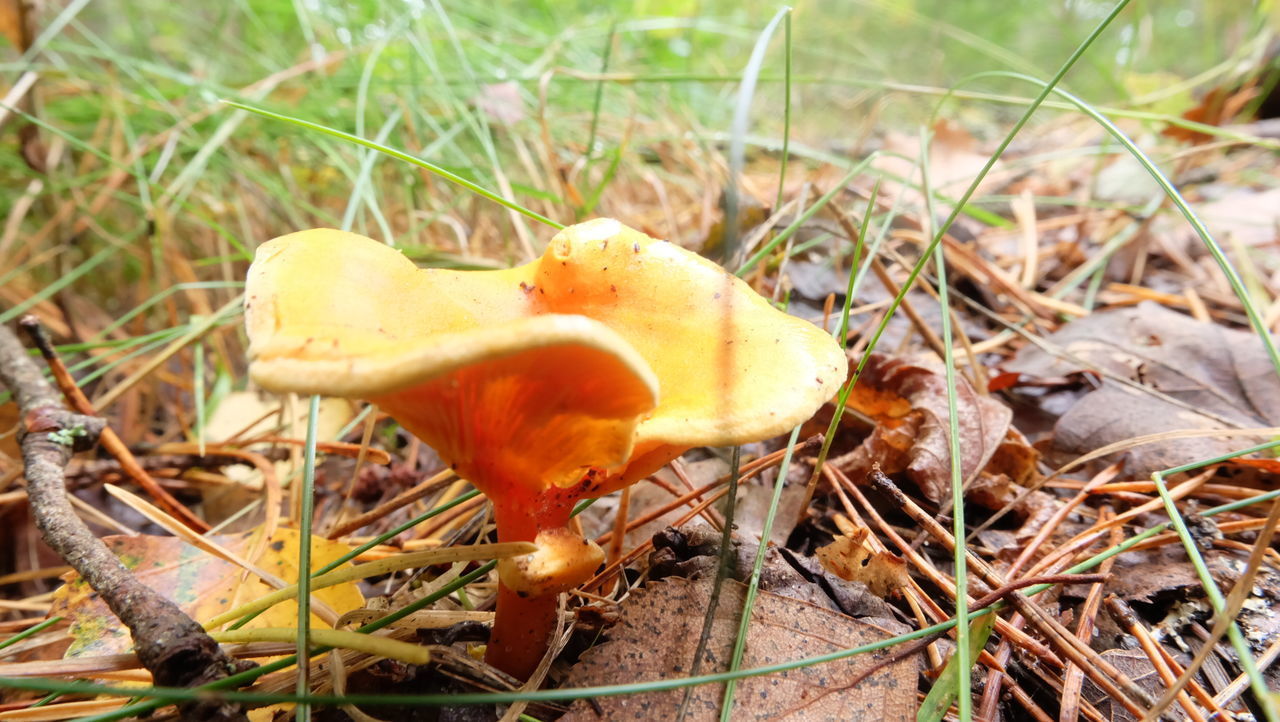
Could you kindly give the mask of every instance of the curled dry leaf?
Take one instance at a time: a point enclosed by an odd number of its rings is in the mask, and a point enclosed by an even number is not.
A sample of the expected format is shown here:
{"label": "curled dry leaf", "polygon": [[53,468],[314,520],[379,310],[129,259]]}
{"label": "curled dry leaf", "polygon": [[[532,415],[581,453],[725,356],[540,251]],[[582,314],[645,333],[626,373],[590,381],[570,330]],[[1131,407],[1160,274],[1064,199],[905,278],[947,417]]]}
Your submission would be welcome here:
{"label": "curled dry leaf", "polygon": [[[710,579],[699,582],[673,578],[649,584],[622,604],[620,621],[610,634],[612,640],[586,652],[570,672],[562,687],[576,687],[688,677],[710,596]],[[845,719],[909,720],[915,718],[918,660],[915,656],[898,660],[851,687],[848,683],[879,660],[869,654],[767,676],[746,678],[739,681],[732,719]],[[753,609],[742,669],[775,664],[864,645],[888,638],[891,634],[878,626],[796,600],[761,591]],[[576,701],[562,720],[569,722],[629,719],[675,719],[685,690],[677,690]],[[731,656],[745,593],[744,584],[725,580],[701,673],[724,671]],[[723,692],[722,685],[694,686],[686,721],[716,720]]]}
{"label": "curled dry leaf", "polygon": [[888,552],[874,552],[864,544],[869,531],[866,527],[857,527],[852,534],[843,534],[836,536],[832,543],[817,549],[815,553],[825,570],[847,581],[863,582],[874,595],[884,598],[897,593],[910,582],[905,560]]}
{"label": "curled dry leaf", "polygon": [[[938,502],[949,493],[950,475],[948,404],[945,378],[940,371],[904,360],[873,354],[849,398],[848,407],[876,421],[876,427],[857,449],[832,461],[853,478],[863,478],[877,462],[886,474],[906,473],[930,501]],[[996,399],[980,396],[966,380],[957,377],[957,393],[962,477],[967,483],[990,465],[1018,484],[1034,473],[1035,453],[1010,426],[1012,411]]]}
{"label": "curled dry leaf", "polygon": [[[1087,369],[1103,371],[1100,388],[1080,398],[1055,422],[1053,450],[1068,456],[1080,455],[1139,436],[1184,429],[1200,429],[1209,434],[1220,429],[1280,426],[1280,383],[1259,338],[1254,334],[1196,320],[1148,301],[1135,307],[1096,313],[1068,324],[1045,340],[1058,356],[1035,346],[1024,347],[1004,369],[1035,377],[1060,377]],[[1241,436],[1214,438],[1206,436],[1145,444],[1107,457],[1110,462],[1122,457],[1127,474],[1145,476],[1151,472],[1226,453],[1264,440]],[[1120,382],[1124,379],[1142,387]]]}

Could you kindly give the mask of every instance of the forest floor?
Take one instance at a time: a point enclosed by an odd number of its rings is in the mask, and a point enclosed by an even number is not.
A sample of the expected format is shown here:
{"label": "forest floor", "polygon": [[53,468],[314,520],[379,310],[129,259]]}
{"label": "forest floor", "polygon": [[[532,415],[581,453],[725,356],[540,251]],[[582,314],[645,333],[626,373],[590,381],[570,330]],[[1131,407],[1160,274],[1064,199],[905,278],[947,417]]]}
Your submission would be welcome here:
{"label": "forest floor", "polygon": [[[760,3],[646,3],[612,14],[586,3],[500,9],[461,3],[334,4],[258,0],[207,7],[77,0],[65,3],[1,2],[0,175],[0,541],[0,720],[119,719],[150,713],[185,719],[784,719],[1280,720],[1280,358],[1273,335],[1280,326],[1280,24],[1269,6],[1035,3],[1013,9],[929,0],[785,9]],[[599,543],[604,559],[557,601],[549,651],[517,678],[485,662],[503,555],[519,554],[485,496],[409,428],[432,430],[376,378],[341,398],[268,393],[250,378],[245,276],[261,243],[306,228],[341,228],[389,245],[440,279],[492,278],[553,252],[560,228],[605,216],[713,262],[844,351],[849,370],[797,423],[724,446],[684,443],[660,469],[577,509],[569,529]],[[611,326],[655,381],[658,409],[627,417],[640,433],[700,372],[663,367],[665,355],[727,333],[662,278],[612,295],[640,299],[635,311],[593,299],[569,310]],[[475,300],[445,295],[435,307],[409,307],[416,291],[338,260],[295,284],[322,335],[357,318],[425,324]],[[746,372],[689,394],[749,426],[782,408],[727,409],[760,391],[813,386],[808,376]],[[584,437],[548,428],[515,449],[481,451],[520,466],[594,454]],[[582,374],[598,408],[621,406],[622,386]],[[654,326],[644,345],[612,318],[630,314]],[[520,414],[477,420],[476,437]]]}

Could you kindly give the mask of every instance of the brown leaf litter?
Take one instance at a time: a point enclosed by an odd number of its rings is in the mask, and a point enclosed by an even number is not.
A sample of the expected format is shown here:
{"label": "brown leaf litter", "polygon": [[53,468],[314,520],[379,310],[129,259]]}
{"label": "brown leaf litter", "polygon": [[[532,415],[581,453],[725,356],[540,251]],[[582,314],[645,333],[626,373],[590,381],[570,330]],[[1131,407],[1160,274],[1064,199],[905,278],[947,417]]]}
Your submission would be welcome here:
{"label": "brown leaf litter", "polygon": [[[622,607],[621,619],[611,632],[611,640],[586,652],[564,682],[566,688],[688,677],[711,591],[710,580],[695,582],[673,577],[638,590]],[[836,661],[738,681],[733,719],[787,720],[851,719],[910,720],[915,716],[918,661],[912,657],[897,661],[850,688],[847,683],[878,662],[877,654],[864,654]],[[771,665],[856,647],[890,638],[892,633],[878,626],[789,598],[762,591],[756,599],[741,668]],[[562,719],[566,722],[632,719],[675,719],[685,693],[683,689],[577,701]],[[725,580],[701,673],[725,672],[732,653],[746,588],[742,583]],[[723,691],[722,683],[694,686],[685,720],[718,720]]]}
{"label": "brown leaf litter", "polygon": [[1280,382],[1256,334],[1199,321],[1147,301],[1135,307],[1099,312],[1072,322],[1046,338],[1044,347],[1027,345],[1003,369],[1032,377],[1060,377],[1090,369],[1102,374],[1100,386],[1071,405],[1054,424],[1052,451],[1072,457],[1145,435],[1178,430],[1201,430],[1205,436],[1158,441],[1111,454],[1105,460],[1124,459],[1124,473],[1136,476],[1227,453],[1264,440],[1267,435],[1225,437],[1218,431],[1280,426]]}
{"label": "brown leaf litter", "polygon": [[857,527],[852,534],[840,534],[828,545],[818,548],[815,553],[825,570],[847,581],[858,581],[864,583],[872,594],[884,598],[897,593],[909,584],[909,576],[905,561],[901,557],[885,552],[875,552],[866,545],[865,541],[871,531],[865,527]]}
{"label": "brown leaf litter", "polygon": [[[831,461],[852,478],[863,478],[877,462],[887,475],[905,473],[934,504],[947,496],[950,484],[948,403],[945,378],[939,371],[916,362],[873,354],[849,399],[848,407],[875,421],[876,427],[857,449]],[[1023,483],[1035,473],[1035,452],[1011,425],[1012,411],[997,399],[981,395],[962,377],[957,379],[957,411],[960,440],[962,478],[968,483],[990,467],[991,474],[1003,474],[1016,484]]]}

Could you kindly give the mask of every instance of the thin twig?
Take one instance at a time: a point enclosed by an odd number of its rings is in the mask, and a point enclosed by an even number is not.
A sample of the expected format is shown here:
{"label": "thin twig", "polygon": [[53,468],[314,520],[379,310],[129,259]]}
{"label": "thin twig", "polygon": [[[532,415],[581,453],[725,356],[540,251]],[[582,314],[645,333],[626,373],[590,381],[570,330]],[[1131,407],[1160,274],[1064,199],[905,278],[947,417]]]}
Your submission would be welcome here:
{"label": "thin twig", "polygon": [[325,536],[329,539],[337,539],[352,533],[361,528],[431,494],[449,484],[455,475],[451,469],[445,469],[428,478],[378,507],[355,517],[335,527]]}
{"label": "thin twig", "polygon": [[[1083,702],[1082,691],[1085,676],[1083,670],[1073,664],[1069,664],[1062,676],[1062,690],[1060,696],[1059,722],[1076,722],[1079,718]],[[1095,621],[1101,605],[1103,586],[1094,584],[1090,589],[1085,601],[1079,612],[1079,619],[1076,629],[1076,637],[1087,644],[1093,637],[1095,630]],[[1110,545],[1114,546],[1123,542],[1123,530],[1114,526],[1111,531]],[[1109,505],[1103,505],[1099,510],[1099,520],[1103,521],[1116,515]],[[1109,573],[1115,561],[1115,556],[1103,561],[1098,570],[1105,575]],[[1203,718],[1192,717],[1193,722],[1204,722]]]}

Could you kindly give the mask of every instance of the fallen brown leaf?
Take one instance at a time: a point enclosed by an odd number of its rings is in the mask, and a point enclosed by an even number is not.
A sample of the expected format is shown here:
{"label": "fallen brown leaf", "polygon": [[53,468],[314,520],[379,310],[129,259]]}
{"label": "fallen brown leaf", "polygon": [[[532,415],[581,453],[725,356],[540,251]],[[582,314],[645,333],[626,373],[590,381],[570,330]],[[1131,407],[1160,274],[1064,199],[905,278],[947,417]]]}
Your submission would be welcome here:
{"label": "fallen brown leaf", "polygon": [[[1118,649],[1109,649],[1100,653],[1103,658],[1129,676],[1142,688],[1152,694],[1158,694],[1162,691],[1161,682],[1150,660],[1142,650]],[[1132,722],[1137,719],[1092,682],[1087,676],[1083,682],[1082,696],[1094,706],[1107,722]]]}
{"label": "fallen brown leaf", "polygon": [[[1024,347],[1004,369],[1038,377],[1060,377],[1089,368],[1104,372],[1100,388],[1083,396],[1060,417],[1054,427],[1053,450],[1076,456],[1139,436],[1181,429],[1216,429],[1280,426],[1280,382],[1258,338],[1252,333],[1195,320],[1148,301],[1134,307],[1102,312],[1071,322],[1045,340],[1065,358],[1033,346]],[[1113,455],[1108,459],[1124,458],[1125,473],[1137,476],[1226,453],[1261,441],[1239,436],[1228,438],[1184,438],[1146,444]],[[1118,382],[1117,377],[1144,386],[1146,390]]]}
{"label": "fallen brown leaf", "polygon": [[[1216,87],[1209,91],[1198,105],[1183,113],[1182,118],[1199,123],[1217,126],[1225,126],[1237,118],[1250,102],[1258,96],[1259,91],[1254,81],[1242,87]],[[1206,143],[1213,139],[1211,135],[1195,130],[1171,125],[1162,131],[1163,136],[1194,144]]]}
{"label": "fallen brown leaf", "polygon": [[[849,399],[849,407],[876,421],[876,428],[857,449],[832,461],[852,478],[863,478],[877,462],[886,474],[905,472],[929,500],[936,503],[946,495],[950,486],[950,468],[948,406],[945,378],[939,371],[909,362],[873,354]],[[994,398],[981,396],[962,378],[958,378],[957,393],[962,475],[967,482],[983,470],[1006,442],[1026,446],[1020,436],[1009,438],[1012,411]],[[1034,453],[1027,446],[1025,458],[1034,462]],[[1021,477],[1031,472],[1024,468]]]}
{"label": "fallen brown leaf", "polygon": [[[585,653],[562,686],[567,688],[688,677],[710,595],[710,581],[696,582],[673,578],[651,584],[633,594],[622,606],[620,623],[610,632],[611,640]],[[850,688],[848,683],[878,660],[871,654],[761,677],[744,678],[738,683],[732,719],[790,720],[845,719],[907,720],[915,718],[918,662],[914,657],[897,661]],[[889,638],[890,633],[874,625],[795,600],[762,592],[756,600],[742,668],[759,667],[850,648]],[[675,719],[685,690],[677,690],[576,701],[562,721],[569,722],[597,722],[602,719]],[[725,671],[732,650],[746,585],[725,581],[701,673]],[[695,686],[685,720],[717,720],[724,686],[720,685]]]}

